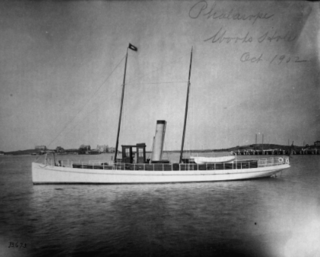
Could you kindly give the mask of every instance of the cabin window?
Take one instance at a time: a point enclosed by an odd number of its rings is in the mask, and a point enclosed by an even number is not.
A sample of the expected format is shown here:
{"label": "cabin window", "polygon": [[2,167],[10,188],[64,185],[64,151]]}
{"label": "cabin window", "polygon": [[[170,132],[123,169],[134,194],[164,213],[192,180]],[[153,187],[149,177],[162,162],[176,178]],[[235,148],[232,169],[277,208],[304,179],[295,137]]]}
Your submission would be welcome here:
{"label": "cabin window", "polygon": [[131,149],[127,148],[125,150],[125,157],[130,157],[130,150]]}
{"label": "cabin window", "polygon": [[138,157],[143,157],[144,156],[144,152],[142,148],[141,150],[139,147],[138,152]]}

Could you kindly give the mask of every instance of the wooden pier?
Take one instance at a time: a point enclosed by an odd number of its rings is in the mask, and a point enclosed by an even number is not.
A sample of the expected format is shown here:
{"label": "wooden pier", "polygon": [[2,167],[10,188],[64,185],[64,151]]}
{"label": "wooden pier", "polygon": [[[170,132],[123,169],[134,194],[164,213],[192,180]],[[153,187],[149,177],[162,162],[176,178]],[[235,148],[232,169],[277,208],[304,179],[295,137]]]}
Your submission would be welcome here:
{"label": "wooden pier", "polygon": [[306,148],[298,148],[300,149],[295,148],[295,149],[288,150],[290,149],[265,149],[261,150],[257,149],[240,149],[232,151],[230,152],[234,155],[290,155],[288,154],[295,155],[320,155],[320,149],[316,148],[310,148],[312,149]]}

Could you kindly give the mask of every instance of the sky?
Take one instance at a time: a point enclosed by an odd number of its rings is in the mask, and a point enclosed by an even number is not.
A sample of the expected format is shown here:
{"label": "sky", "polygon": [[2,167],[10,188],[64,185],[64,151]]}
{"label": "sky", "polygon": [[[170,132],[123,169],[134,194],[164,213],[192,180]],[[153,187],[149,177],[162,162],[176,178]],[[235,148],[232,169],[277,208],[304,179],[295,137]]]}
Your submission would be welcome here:
{"label": "sky", "polygon": [[130,43],[139,48],[137,52],[128,49],[126,84],[120,139],[120,144],[147,143],[147,150],[151,149],[157,120],[167,120],[167,126],[164,146],[165,150],[180,149],[182,134],[191,49],[193,49],[189,106],[185,145],[185,149],[216,149],[255,143],[256,134],[260,144],[264,135],[264,143],[303,145],[311,144],[320,139],[320,85],[319,81],[320,39],[320,3],[301,1],[67,1],[0,1],[0,151],[31,149],[39,145],[45,145],[51,149],[60,146],[64,148],[77,148],[82,144],[87,144],[94,148],[98,145],[115,146],[126,52]]}

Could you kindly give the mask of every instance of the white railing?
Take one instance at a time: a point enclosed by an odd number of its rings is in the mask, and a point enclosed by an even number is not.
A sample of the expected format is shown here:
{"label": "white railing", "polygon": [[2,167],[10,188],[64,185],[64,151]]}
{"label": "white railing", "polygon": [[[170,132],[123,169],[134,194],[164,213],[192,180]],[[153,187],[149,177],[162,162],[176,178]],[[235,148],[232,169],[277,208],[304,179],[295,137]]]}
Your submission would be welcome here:
{"label": "white railing", "polygon": [[236,160],[231,162],[225,163],[208,163],[204,164],[186,163],[181,164],[177,163],[159,163],[141,164],[119,163],[114,164],[110,165],[97,160],[91,161],[86,161],[74,162],[70,160],[56,160],[53,158],[46,158],[45,161],[46,165],[68,167],[73,167],[74,164],[76,168],[99,169],[108,170],[136,170],[159,171],[170,171],[175,170],[175,171],[204,170],[220,170],[243,169],[248,169],[253,168],[273,166],[285,164],[285,163],[289,164],[289,157],[268,157],[266,158],[253,159],[241,160]]}
{"label": "white railing", "polygon": [[268,158],[263,158],[258,160],[258,166],[261,167],[275,166],[278,165],[289,164],[289,157],[270,157]]}

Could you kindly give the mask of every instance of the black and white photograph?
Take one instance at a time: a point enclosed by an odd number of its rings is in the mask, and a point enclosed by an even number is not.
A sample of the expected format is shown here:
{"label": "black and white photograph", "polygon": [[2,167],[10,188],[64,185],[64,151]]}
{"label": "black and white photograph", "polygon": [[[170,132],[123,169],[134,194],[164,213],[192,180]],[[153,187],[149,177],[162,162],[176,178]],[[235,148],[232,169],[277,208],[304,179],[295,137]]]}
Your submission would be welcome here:
{"label": "black and white photograph", "polygon": [[0,1],[0,257],[140,256],[145,257],[171,256],[258,257],[320,257],[320,5],[318,1],[252,0],[116,0],[24,1]]}

